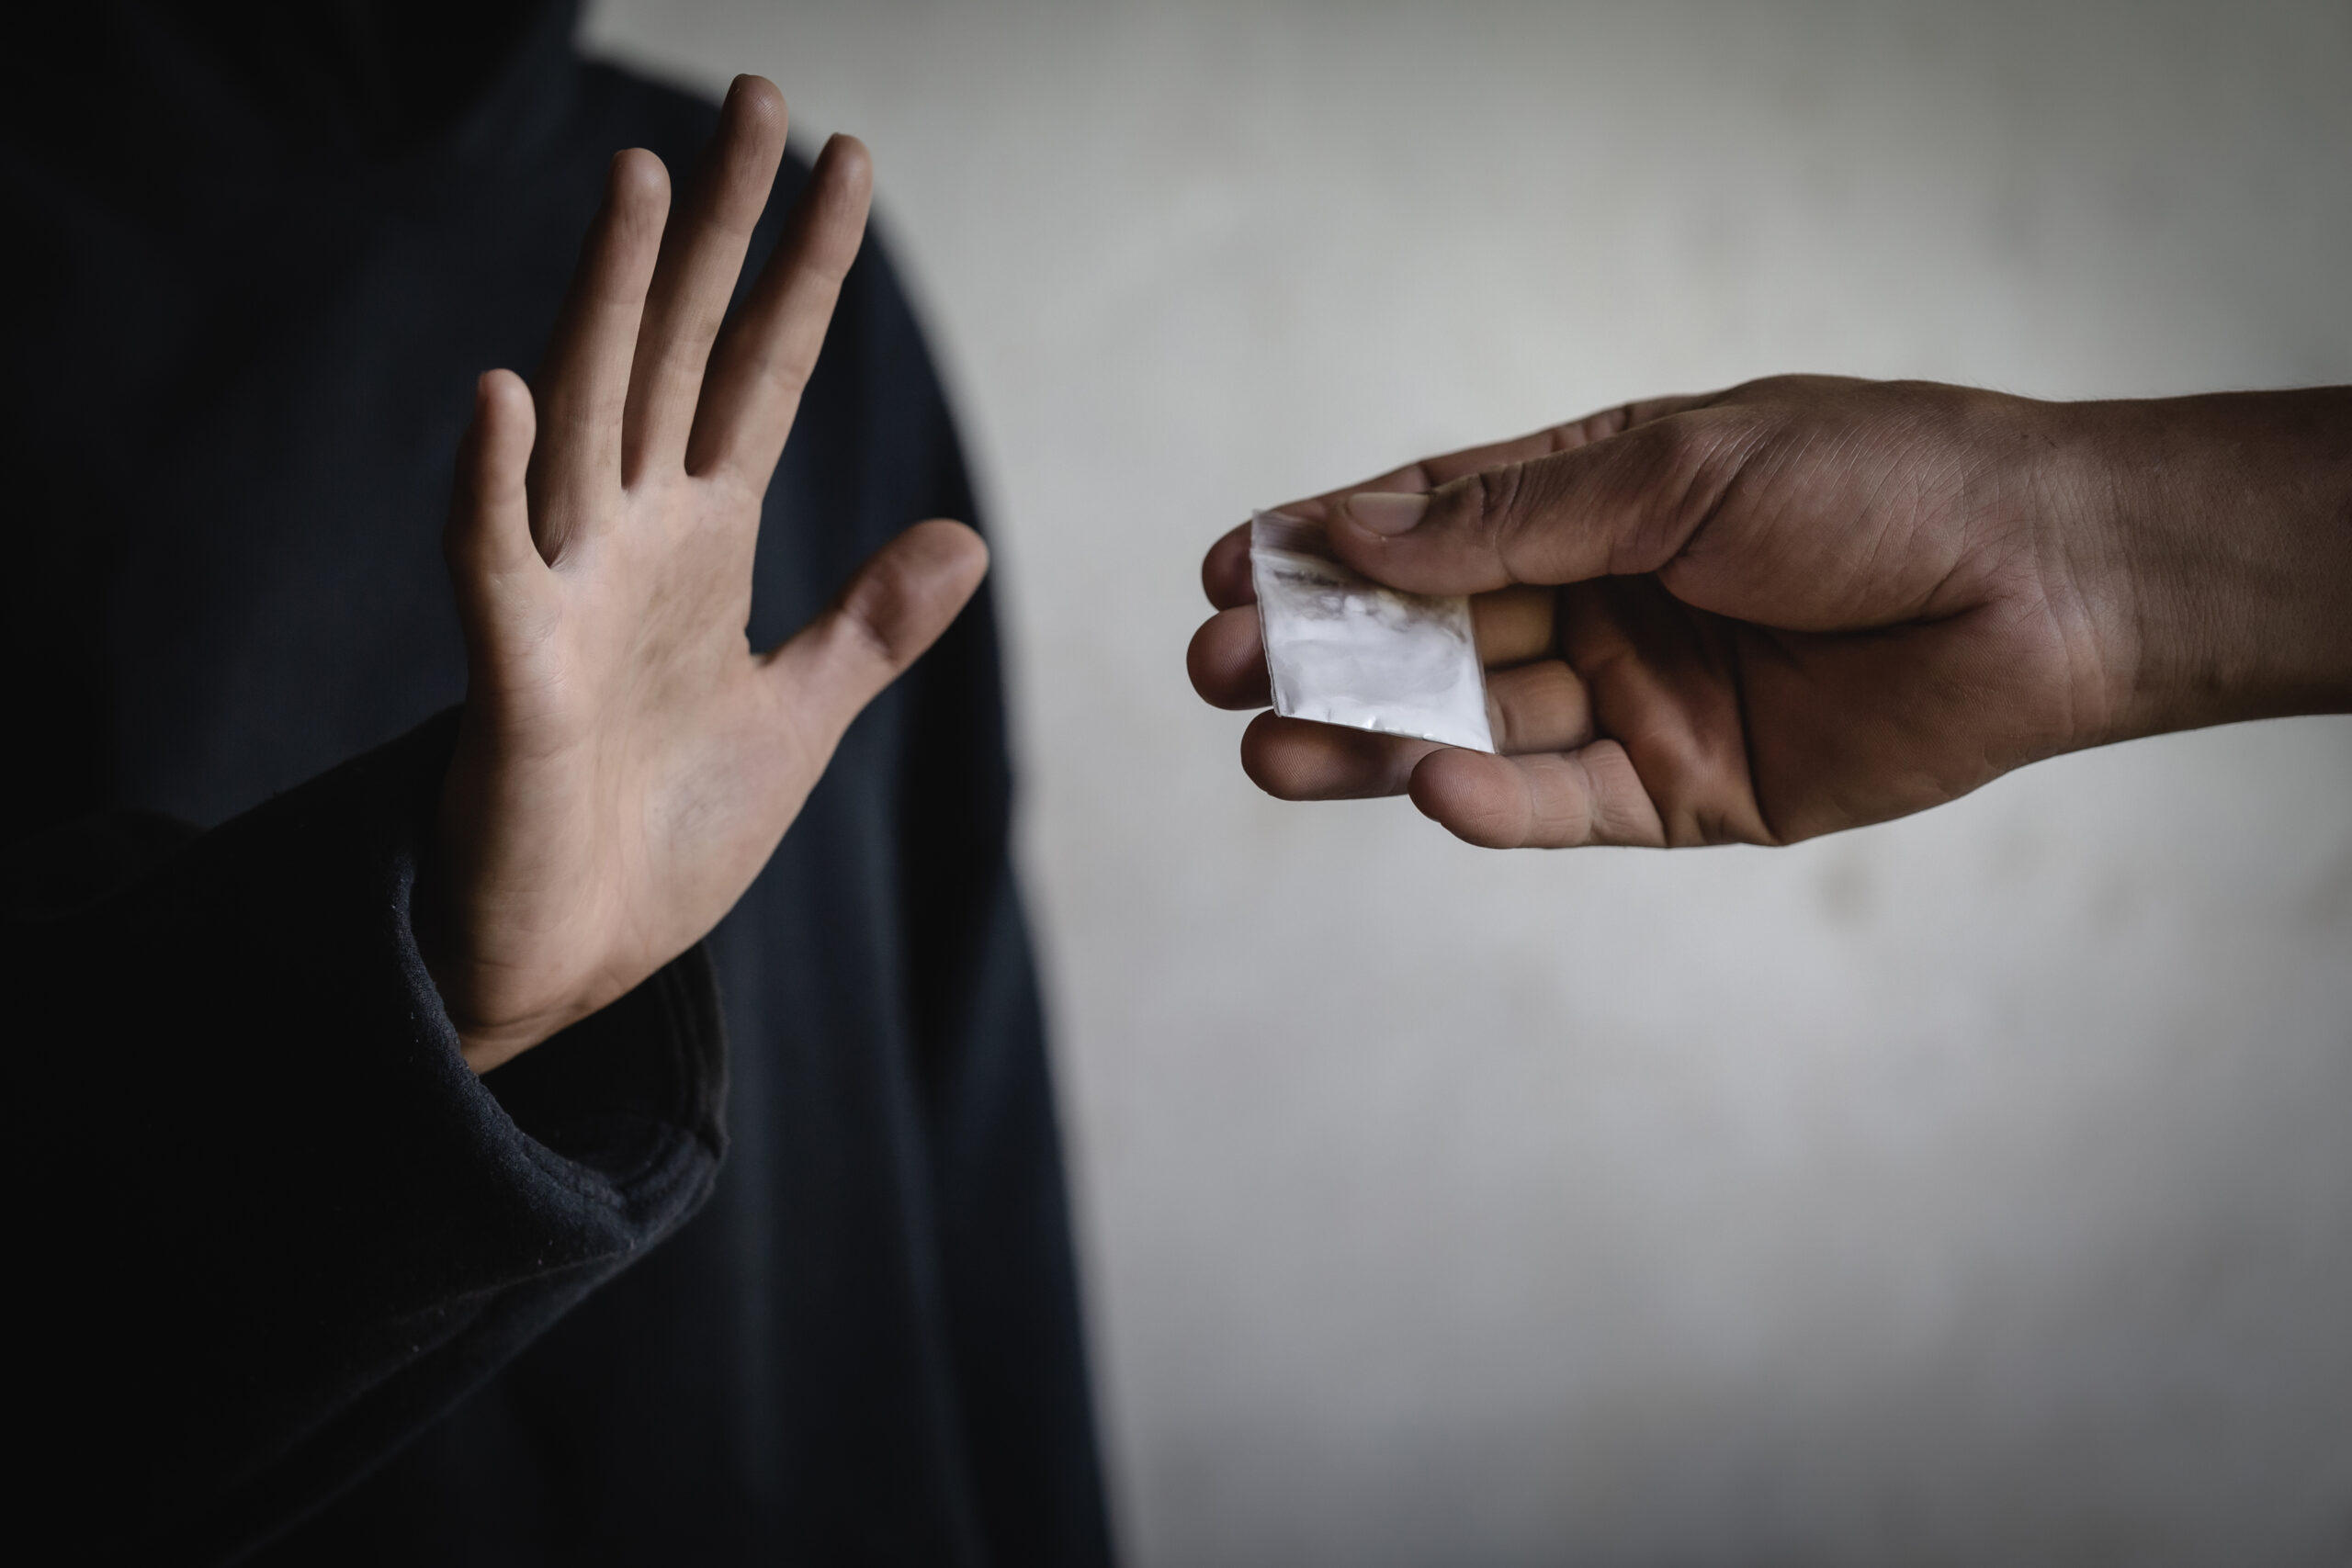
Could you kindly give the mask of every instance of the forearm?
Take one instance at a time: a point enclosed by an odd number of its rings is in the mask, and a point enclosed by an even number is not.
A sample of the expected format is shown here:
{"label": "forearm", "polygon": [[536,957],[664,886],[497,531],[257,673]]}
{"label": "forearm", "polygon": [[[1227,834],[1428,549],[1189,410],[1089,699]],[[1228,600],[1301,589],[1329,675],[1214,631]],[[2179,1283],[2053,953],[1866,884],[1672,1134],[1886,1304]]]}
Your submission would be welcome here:
{"label": "forearm", "polygon": [[2104,595],[2125,684],[2112,739],[2284,715],[2352,710],[2352,388],[2075,405],[2079,437],[2103,480],[2099,550],[2115,587]]}
{"label": "forearm", "polygon": [[20,1400],[43,1435],[40,1493],[101,1560],[205,1560],[281,1525],[390,1450],[585,1292],[683,1220],[707,1190],[716,1163],[721,1074],[714,995],[703,967],[664,976],[498,1081],[473,1078],[407,934],[409,874],[448,746],[439,722],[336,770],[80,897],[37,904],[11,881],[1,964],[23,1040],[18,1089],[28,1111],[19,1145],[40,1362]]}

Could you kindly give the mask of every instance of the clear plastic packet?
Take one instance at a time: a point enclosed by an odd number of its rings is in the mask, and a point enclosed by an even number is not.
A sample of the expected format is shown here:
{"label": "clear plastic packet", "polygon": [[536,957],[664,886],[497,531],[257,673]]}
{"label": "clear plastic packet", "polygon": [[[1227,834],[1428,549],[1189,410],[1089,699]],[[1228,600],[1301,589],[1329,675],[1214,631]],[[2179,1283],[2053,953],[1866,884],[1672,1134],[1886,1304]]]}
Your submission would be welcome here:
{"label": "clear plastic packet", "polygon": [[1484,680],[1467,597],[1419,596],[1374,583],[1335,558],[1322,526],[1278,513],[1257,513],[1252,519],[1250,554],[1276,712],[1284,716],[1493,752]]}

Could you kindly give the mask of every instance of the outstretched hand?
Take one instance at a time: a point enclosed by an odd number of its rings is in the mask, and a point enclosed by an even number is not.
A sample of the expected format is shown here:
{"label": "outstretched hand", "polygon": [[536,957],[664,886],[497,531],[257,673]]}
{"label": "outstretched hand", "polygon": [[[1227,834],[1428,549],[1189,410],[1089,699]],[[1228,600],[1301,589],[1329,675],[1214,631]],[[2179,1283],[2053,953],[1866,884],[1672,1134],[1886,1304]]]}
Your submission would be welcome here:
{"label": "outstretched hand", "polygon": [[[1494,847],[1789,842],[1946,802],[2034,759],[2134,734],[2352,703],[2352,402],[2340,390],[2064,406],[1944,386],[1783,377],[1711,396],[1636,403],[1514,442],[1432,459],[1280,510],[1326,523],[1338,555],[1377,581],[1426,593],[1471,593],[1498,751],[1493,756],[1261,714],[1244,734],[1243,766],[1270,794],[1298,800],[1400,794],[1467,841]],[[1243,527],[1211,547],[1203,572],[1215,615],[1194,636],[1188,661],[1198,692],[1221,707],[1264,707],[1270,700]]]}
{"label": "outstretched hand", "polygon": [[729,93],[717,137],[674,223],[664,166],[644,150],[617,154],[536,390],[503,369],[481,378],[446,537],[470,666],[460,732],[417,897],[419,939],[471,1066],[482,1072],[624,995],[706,934],[745,891],[795,818],[851,720],[937,637],[977,588],[988,558],[977,534],[955,522],[921,523],[870,558],[826,612],[777,649],[754,651],[745,637],[761,503],[863,232],[871,181],[865,148],[842,136],[826,144],[774,255],[723,334],[720,327],[786,144],[786,106],[772,84],[742,76]]}

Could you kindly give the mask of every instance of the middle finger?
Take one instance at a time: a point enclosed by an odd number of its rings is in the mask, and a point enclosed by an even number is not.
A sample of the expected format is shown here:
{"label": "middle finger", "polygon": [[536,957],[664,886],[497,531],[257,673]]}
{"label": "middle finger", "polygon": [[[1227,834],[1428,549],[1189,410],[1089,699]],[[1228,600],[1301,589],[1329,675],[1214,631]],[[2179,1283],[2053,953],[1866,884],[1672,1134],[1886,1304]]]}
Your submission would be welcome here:
{"label": "middle finger", "polygon": [[623,472],[626,484],[652,469],[677,467],[683,460],[710,352],[740,275],[745,253],[772,188],[786,141],[787,116],[782,95],[763,77],[737,76],[721,110],[720,122],[678,218],[668,226],[639,330],[625,423]]}
{"label": "middle finger", "polygon": [[[1258,610],[1252,602],[1220,610],[1197,629],[1187,649],[1187,670],[1197,693],[1213,705],[1229,709],[1262,708],[1272,702]],[[1475,634],[1481,662],[1493,671],[1544,657],[1554,647],[1555,594],[1549,589],[1516,587],[1472,598]]]}

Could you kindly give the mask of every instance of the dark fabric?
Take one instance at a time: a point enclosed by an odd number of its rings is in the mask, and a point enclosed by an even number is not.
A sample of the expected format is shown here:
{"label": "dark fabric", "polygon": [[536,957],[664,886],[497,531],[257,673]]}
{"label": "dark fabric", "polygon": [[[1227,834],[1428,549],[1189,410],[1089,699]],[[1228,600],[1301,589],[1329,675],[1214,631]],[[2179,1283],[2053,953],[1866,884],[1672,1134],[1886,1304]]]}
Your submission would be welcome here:
{"label": "dark fabric", "polygon": [[[1108,1558],[1042,1026],[1006,842],[1010,792],[993,618],[985,598],[854,728],[771,865],[707,944],[609,1010],[478,1083],[465,1070],[406,929],[407,882],[438,777],[464,669],[436,545],[454,449],[480,369],[534,367],[613,150],[647,145],[683,176],[715,122],[709,106],[571,55],[568,10],[431,7],[456,61],[347,0],[256,54],[251,7],[90,5],[0,64],[0,182],[14,222],[19,314],[0,349],[13,769],[6,770],[7,970],[40,1326],[26,1389],[64,1434],[25,1505],[85,1556],[304,1562],[1095,1562]],[[957,442],[918,329],[877,246],[855,268],[765,511],[750,634],[765,646],[806,620],[867,552],[913,520],[973,513]],[[721,1083],[715,998],[728,1035],[724,1162],[711,1188]],[[763,257],[801,167],[793,165],[753,253]]]}
{"label": "dark fabric", "polygon": [[445,719],[202,836],[135,813],[89,817],[13,845],[6,863],[10,993],[44,1000],[16,1055],[27,1108],[17,1148],[41,1265],[33,1312],[44,1354],[15,1409],[25,1430],[42,1433],[32,1507],[93,1557],[211,1559],[268,1532],[405,1441],[706,1199],[718,1166],[723,1077],[715,992],[700,949],[546,1047],[535,1083],[495,1094],[469,1071],[408,931],[408,888],[452,728]]}

